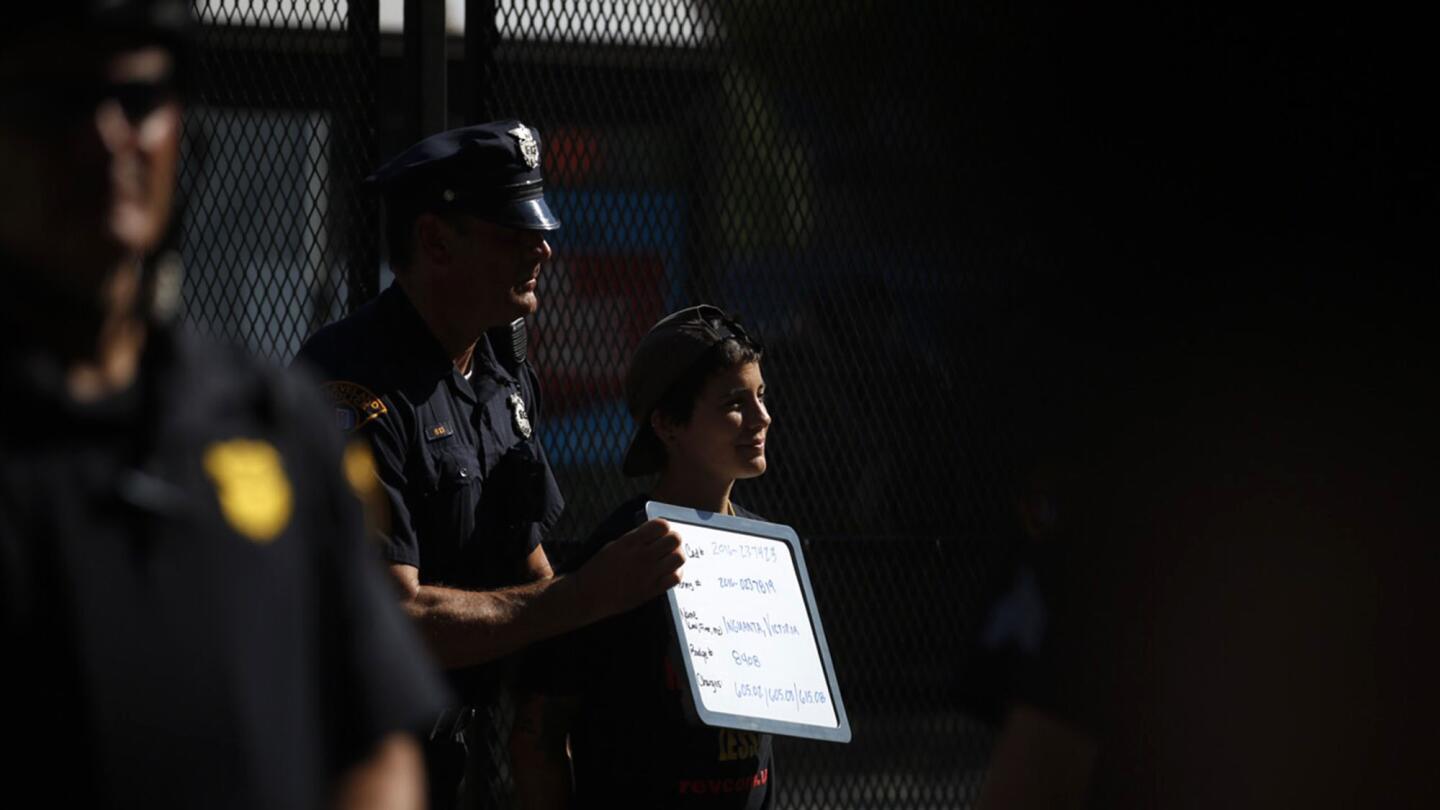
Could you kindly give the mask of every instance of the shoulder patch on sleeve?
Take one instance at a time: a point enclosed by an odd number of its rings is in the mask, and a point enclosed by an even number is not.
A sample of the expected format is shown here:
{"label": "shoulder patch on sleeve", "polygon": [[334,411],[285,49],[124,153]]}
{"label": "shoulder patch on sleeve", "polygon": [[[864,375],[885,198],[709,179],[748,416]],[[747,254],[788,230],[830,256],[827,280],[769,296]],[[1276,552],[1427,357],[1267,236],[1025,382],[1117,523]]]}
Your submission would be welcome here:
{"label": "shoulder patch on sleeve", "polygon": [[390,512],[382,488],[373,454],[365,439],[350,439],[345,447],[342,464],[345,479],[361,503],[368,536],[377,539],[389,534],[390,528]]}
{"label": "shoulder patch on sleeve", "polygon": [[387,413],[388,409],[379,397],[365,387],[349,381],[329,381],[322,384],[322,388],[332,403],[337,423],[341,430],[347,433],[352,433],[371,421]]}

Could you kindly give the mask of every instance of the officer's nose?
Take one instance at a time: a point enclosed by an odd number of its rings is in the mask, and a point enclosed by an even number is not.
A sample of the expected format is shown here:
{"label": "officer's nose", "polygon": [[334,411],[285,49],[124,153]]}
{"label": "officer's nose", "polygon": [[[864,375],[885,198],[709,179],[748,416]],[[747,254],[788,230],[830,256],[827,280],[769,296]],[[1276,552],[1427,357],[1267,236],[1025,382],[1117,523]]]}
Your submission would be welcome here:
{"label": "officer's nose", "polygon": [[94,130],[105,150],[111,154],[118,154],[133,144],[136,136],[136,126],[127,116],[120,102],[114,99],[106,99],[95,108],[94,119]]}
{"label": "officer's nose", "polygon": [[536,249],[540,261],[544,262],[550,260],[553,255],[553,250],[546,239],[542,237]]}

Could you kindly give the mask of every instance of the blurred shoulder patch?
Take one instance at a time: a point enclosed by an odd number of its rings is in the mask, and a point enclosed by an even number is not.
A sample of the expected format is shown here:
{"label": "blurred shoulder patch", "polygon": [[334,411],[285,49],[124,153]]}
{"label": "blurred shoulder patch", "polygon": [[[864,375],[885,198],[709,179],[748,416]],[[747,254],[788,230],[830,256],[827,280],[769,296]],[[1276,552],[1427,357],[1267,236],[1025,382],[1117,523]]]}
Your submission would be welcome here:
{"label": "blurred shoulder patch", "polygon": [[348,483],[357,496],[364,498],[377,494],[379,488],[378,473],[370,447],[361,440],[351,440],[345,447],[343,458],[343,470]]}
{"label": "blurred shoulder patch", "polygon": [[204,451],[203,468],[213,482],[221,512],[233,529],[257,544],[266,544],[275,540],[288,524],[293,510],[293,493],[279,451],[270,443],[257,439],[237,438],[213,443]]}
{"label": "blurred shoulder patch", "polygon": [[369,422],[385,414],[388,410],[380,398],[364,386],[348,381],[329,381],[322,384],[322,388],[332,403],[337,423],[341,430],[348,433],[354,432]]}
{"label": "blurred shoulder patch", "polygon": [[388,534],[390,524],[388,504],[383,493],[374,457],[368,444],[364,439],[352,439],[346,444],[342,462],[345,479],[362,505],[367,535],[375,540]]}

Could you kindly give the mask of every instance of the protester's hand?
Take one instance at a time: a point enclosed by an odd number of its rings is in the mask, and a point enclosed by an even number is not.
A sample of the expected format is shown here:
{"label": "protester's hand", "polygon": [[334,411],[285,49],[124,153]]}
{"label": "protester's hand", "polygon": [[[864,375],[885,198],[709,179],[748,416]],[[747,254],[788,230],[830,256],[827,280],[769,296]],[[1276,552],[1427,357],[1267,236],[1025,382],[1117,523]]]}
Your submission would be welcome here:
{"label": "protester's hand", "polygon": [[576,574],[583,601],[598,618],[626,611],[639,605],[679,583],[681,579],[681,567],[685,561],[679,536],[666,521],[654,518],[601,548]]}

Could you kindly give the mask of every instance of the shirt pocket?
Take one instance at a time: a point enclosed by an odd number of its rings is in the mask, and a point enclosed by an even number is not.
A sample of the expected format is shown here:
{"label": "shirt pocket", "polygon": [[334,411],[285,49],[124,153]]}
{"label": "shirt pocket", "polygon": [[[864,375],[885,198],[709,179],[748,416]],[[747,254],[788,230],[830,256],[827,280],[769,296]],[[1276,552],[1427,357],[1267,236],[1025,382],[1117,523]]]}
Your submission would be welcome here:
{"label": "shirt pocket", "polygon": [[479,465],[473,453],[466,452],[467,448],[455,443],[431,454],[431,462],[432,478],[429,489],[432,494],[452,493],[469,489],[475,487],[479,480]]}
{"label": "shirt pocket", "polygon": [[431,556],[438,554],[448,562],[451,556],[474,532],[481,487],[478,462],[468,448],[457,442],[440,447],[429,448],[426,467],[427,477],[424,493],[421,499],[425,528],[422,544],[428,546]]}

